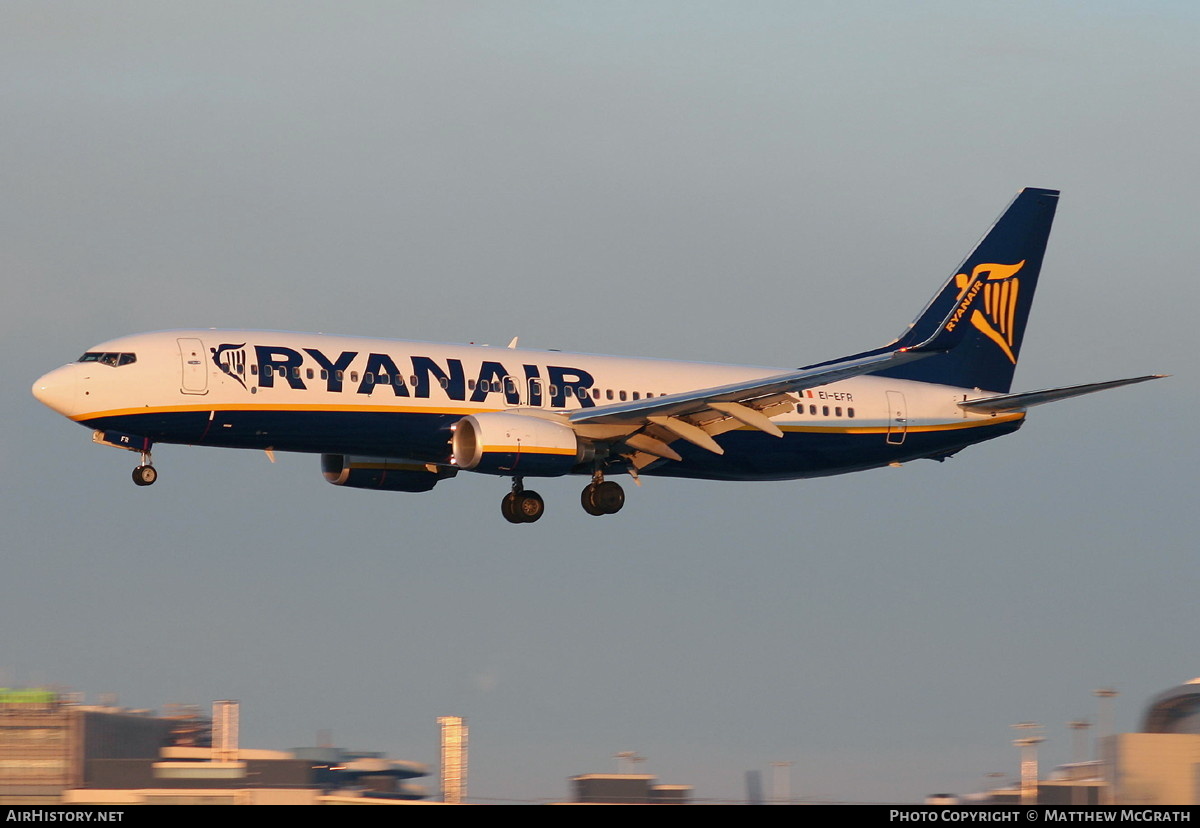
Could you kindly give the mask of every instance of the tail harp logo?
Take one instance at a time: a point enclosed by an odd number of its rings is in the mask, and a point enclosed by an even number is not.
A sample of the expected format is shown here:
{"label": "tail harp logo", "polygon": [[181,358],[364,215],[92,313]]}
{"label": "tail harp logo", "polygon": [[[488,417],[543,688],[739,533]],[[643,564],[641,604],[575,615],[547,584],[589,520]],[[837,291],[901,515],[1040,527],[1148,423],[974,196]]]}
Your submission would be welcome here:
{"label": "tail harp logo", "polygon": [[1020,281],[1016,276],[1025,264],[1024,260],[1013,264],[982,263],[976,266],[970,276],[964,273],[957,274],[955,278],[959,291],[960,303],[947,328],[952,330],[982,290],[983,296],[983,310],[973,309],[969,320],[972,325],[996,344],[1012,363],[1016,365],[1016,358],[1012,350],[1016,337],[1015,317],[1018,300]]}

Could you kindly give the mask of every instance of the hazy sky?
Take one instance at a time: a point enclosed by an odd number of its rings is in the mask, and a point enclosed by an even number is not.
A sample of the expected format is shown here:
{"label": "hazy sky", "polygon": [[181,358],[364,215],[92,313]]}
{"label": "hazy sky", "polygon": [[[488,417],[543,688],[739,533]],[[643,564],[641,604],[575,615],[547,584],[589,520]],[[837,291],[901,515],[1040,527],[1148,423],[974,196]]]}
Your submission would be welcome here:
{"label": "hazy sky", "polygon": [[[1196,675],[1197,484],[1196,282],[1200,7],[1192,2],[228,2],[6,2],[0,5],[0,217],[4,563],[0,570],[0,686],[63,685],[137,706],[241,700],[243,745],[275,749],[311,744],[328,728],[337,744],[437,764],[437,715],[469,717],[473,797],[522,800],[564,799],[570,774],[616,770],[614,752],[636,749],[662,782],[694,785],[698,798],[742,798],[744,771],[793,760],[791,793],[808,798],[915,801],[929,792],[978,790],[988,772],[1017,772],[1012,722],[1045,722],[1047,764],[1071,759],[1068,719],[1097,716],[1093,688],[1117,687],[1117,727],[1133,729],[1149,696]],[[1173,378],[1035,409],[1021,433],[933,462],[822,480],[755,485],[648,479],[617,517],[589,518],[578,506],[579,479],[541,481],[548,515],[535,526],[509,526],[498,513],[507,480],[467,474],[417,495],[341,490],[323,482],[316,457],[159,446],[157,486],[132,486],[133,455],[91,445],[88,433],[38,404],[28,392],[34,378],[115,335],[175,327],[254,327],[503,344],[516,334],[528,346],[793,367],[877,346],[897,335],[1021,186],[1064,190],[1014,391],[1160,372]]]}

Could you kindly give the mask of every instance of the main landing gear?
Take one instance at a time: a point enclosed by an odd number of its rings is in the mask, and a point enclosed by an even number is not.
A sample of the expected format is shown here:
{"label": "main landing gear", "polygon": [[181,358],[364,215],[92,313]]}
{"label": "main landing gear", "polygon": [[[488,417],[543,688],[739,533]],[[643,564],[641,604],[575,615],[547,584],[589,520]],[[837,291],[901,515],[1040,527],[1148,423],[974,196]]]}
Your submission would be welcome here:
{"label": "main landing gear", "polygon": [[584,510],[590,515],[599,516],[617,513],[623,507],[625,499],[624,492],[620,485],[612,481],[605,481],[602,472],[597,471],[593,476],[593,482],[583,489],[581,495],[581,503]]}
{"label": "main landing gear", "polygon": [[[605,481],[602,472],[596,472],[591,483],[581,492],[581,504],[588,514],[596,516],[615,514],[624,506],[625,498],[622,487],[614,481]],[[538,493],[524,489],[522,477],[514,477],[512,487],[512,491],[503,498],[501,504],[501,513],[507,521],[516,524],[537,522],[544,513],[544,501]]]}
{"label": "main landing gear", "polygon": [[132,474],[133,482],[139,486],[149,486],[156,482],[158,474],[152,463],[152,459],[149,451],[143,451],[141,454],[141,464],[134,469]]}
{"label": "main landing gear", "polygon": [[502,499],[501,508],[502,514],[509,523],[534,523],[544,515],[544,501],[538,493],[523,489],[523,478],[515,477],[512,486],[512,491]]}

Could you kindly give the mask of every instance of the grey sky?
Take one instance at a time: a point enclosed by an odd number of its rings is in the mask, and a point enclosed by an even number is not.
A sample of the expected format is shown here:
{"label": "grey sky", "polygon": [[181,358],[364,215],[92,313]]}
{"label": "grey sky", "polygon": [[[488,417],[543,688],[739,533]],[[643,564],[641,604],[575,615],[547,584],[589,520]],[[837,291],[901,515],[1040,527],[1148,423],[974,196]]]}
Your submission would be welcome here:
{"label": "grey sky", "polygon": [[[469,717],[475,797],[562,798],[568,774],[614,769],[613,752],[637,749],[663,782],[695,784],[699,797],[740,798],[743,771],[791,759],[795,795],[870,801],[978,788],[987,772],[1017,770],[1008,724],[1032,719],[1048,724],[1047,761],[1070,759],[1069,719],[1096,714],[1091,689],[1115,684],[1119,727],[1132,728],[1150,694],[1200,673],[1195,649],[1197,390],[1191,332],[1196,314],[1198,18],[1193,2],[975,3],[116,3],[8,2],[0,6],[0,229],[5,555],[0,577],[0,686],[55,682],[141,706],[240,698],[245,744],[279,749],[312,742],[327,727],[338,744],[435,763],[438,714]],[[498,514],[506,481],[464,475],[423,496],[345,491],[324,484],[315,457],[159,447],[160,484],[139,490],[128,481],[131,456],[103,448],[29,396],[32,379],[100,341],[126,333],[184,326],[292,329],[540,347],[791,366],[880,345],[898,333],[1021,186],[1062,188],[1062,200],[1016,383],[1017,391],[1164,371],[1174,378],[1036,410],[1022,431],[949,460],[817,481],[761,485],[647,480],[616,519],[585,516],[574,479],[539,483],[549,513],[537,526],[511,527]]]}

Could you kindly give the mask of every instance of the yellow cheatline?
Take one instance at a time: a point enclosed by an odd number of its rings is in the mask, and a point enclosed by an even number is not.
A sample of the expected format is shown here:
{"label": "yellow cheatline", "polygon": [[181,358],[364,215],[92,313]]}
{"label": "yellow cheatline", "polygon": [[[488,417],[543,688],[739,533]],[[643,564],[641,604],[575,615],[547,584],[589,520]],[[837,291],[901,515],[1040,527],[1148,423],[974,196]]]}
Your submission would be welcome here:
{"label": "yellow cheatline", "polygon": [[71,416],[74,421],[83,421],[97,418],[146,414],[245,411],[267,411],[271,412],[288,411],[383,413],[473,414],[500,411],[505,409],[470,407],[450,407],[347,405],[295,404],[247,404],[157,406],[107,410]]}
{"label": "yellow cheatline", "polygon": [[483,447],[483,453],[531,453],[565,455],[575,455],[576,449],[571,448],[549,447],[541,447],[525,445],[510,446],[494,445],[488,445]]}
{"label": "yellow cheatline", "polygon": [[[985,420],[978,420],[926,425],[909,425],[903,430],[909,433],[957,430],[990,426],[1025,418],[1024,411],[1001,416],[991,417]],[[889,431],[889,426],[822,427],[818,426],[782,426],[784,432],[859,434],[883,434]],[[751,430],[746,427],[738,430]]]}

